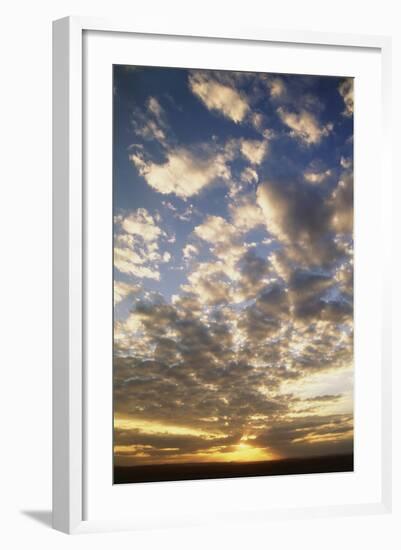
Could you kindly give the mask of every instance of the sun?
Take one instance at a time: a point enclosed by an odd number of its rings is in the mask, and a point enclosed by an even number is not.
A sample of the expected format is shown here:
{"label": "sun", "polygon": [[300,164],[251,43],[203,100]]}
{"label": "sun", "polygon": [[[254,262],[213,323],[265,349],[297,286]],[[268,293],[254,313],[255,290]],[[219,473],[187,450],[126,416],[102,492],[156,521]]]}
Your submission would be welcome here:
{"label": "sun", "polygon": [[265,448],[255,447],[251,445],[244,441],[240,441],[237,445],[233,446],[233,450],[221,453],[221,457],[224,461],[241,462],[246,462],[274,460],[276,458],[273,453]]}

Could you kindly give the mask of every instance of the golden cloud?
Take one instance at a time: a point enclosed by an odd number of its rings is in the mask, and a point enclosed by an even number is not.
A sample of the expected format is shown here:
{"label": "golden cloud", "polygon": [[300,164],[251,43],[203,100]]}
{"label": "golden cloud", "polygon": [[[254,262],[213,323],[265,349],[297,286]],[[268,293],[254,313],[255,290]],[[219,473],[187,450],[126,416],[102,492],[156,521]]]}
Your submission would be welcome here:
{"label": "golden cloud", "polygon": [[189,85],[191,90],[204,104],[210,110],[214,110],[219,112],[236,123],[242,122],[249,109],[249,105],[244,95],[239,92],[234,88],[228,85],[220,82],[209,73],[201,71],[195,71],[190,74],[189,79]]}

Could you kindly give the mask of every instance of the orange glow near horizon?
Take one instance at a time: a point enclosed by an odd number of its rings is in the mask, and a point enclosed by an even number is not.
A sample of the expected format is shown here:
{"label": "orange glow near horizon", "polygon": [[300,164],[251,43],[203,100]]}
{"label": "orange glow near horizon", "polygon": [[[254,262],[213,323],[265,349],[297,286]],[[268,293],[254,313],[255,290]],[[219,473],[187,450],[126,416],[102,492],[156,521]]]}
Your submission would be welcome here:
{"label": "orange glow near horizon", "polygon": [[252,462],[274,460],[282,458],[267,448],[253,446],[250,442],[257,436],[247,434],[243,435],[239,443],[227,445],[221,444],[221,439],[226,439],[227,435],[191,427],[166,424],[154,421],[115,416],[114,423],[116,429],[156,435],[196,436],[201,440],[209,440],[220,439],[219,444],[208,451],[195,451],[191,453],[176,453],[180,448],[165,448],[160,450],[170,452],[168,457],[159,456],[156,460],[148,451],[152,451],[150,445],[115,445],[114,450],[117,462],[131,462],[136,464],[157,463],[216,462]]}
{"label": "orange glow near horizon", "polygon": [[[239,463],[268,461],[286,458],[276,451],[266,447],[259,447],[253,444],[256,437],[255,433],[245,432],[237,444],[225,443],[225,441],[230,435],[215,431],[209,431],[196,427],[163,423],[155,420],[147,420],[119,415],[115,415],[114,422],[115,429],[128,432],[132,431],[135,435],[148,434],[156,436],[190,436],[204,442],[210,442],[209,450],[196,450],[183,453],[177,445],[167,445],[163,448],[154,447],[150,444],[116,444],[113,449],[117,465],[174,464],[220,462],[232,462]],[[352,426],[349,430],[340,434],[331,432],[324,434],[311,433],[303,434],[293,440],[295,444],[302,443],[312,445],[327,442],[338,442],[352,437]],[[152,451],[158,451],[157,456]]]}
{"label": "orange glow near horizon", "polygon": [[126,417],[119,415],[114,415],[114,428],[122,430],[137,430],[144,433],[151,434],[183,435],[201,437],[205,439],[213,439],[222,437],[226,436],[221,433],[208,431],[184,425],[177,425],[159,422],[160,421],[137,419],[130,417]]}
{"label": "orange glow near horizon", "polygon": [[179,455],[170,455],[168,459],[158,458],[157,460],[146,453],[146,449],[140,449],[130,445],[125,446],[121,445],[115,446],[114,451],[118,463],[123,457],[125,463],[132,461],[132,465],[147,464],[177,463],[194,463],[233,462],[242,463],[267,461],[281,458],[264,448],[254,447],[242,442],[236,445],[229,446],[230,450],[224,451],[224,446],[210,452],[197,452]]}
{"label": "orange glow near horizon", "polygon": [[239,444],[235,445],[232,451],[214,453],[208,454],[209,460],[233,462],[251,462],[272,460],[280,458],[264,448],[255,447],[241,441]]}

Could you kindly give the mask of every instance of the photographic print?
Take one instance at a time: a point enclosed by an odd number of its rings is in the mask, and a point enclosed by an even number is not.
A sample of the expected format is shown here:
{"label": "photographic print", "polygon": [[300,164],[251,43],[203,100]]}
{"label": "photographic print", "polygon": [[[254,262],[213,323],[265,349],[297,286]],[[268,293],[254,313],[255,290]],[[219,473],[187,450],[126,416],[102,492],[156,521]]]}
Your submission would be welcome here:
{"label": "photographic print", "polygon": [[353,471],[353,79],[345,77],[113,65],[113,292],[114,298],[113,335],[114,483]]}

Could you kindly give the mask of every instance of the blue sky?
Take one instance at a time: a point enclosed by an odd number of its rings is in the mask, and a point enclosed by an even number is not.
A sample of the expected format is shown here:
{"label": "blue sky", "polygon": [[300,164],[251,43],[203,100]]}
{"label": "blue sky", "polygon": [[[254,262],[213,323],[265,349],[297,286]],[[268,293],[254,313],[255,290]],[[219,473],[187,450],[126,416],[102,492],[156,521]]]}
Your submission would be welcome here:
{"label": "blue sky", "polygon": [[251,460],[352,451],[352,377],[353,79],[337,77],[210,71],[145,67],[114,66],[114,269],[115,321],[115,457],[118,464],[227,460]]}

